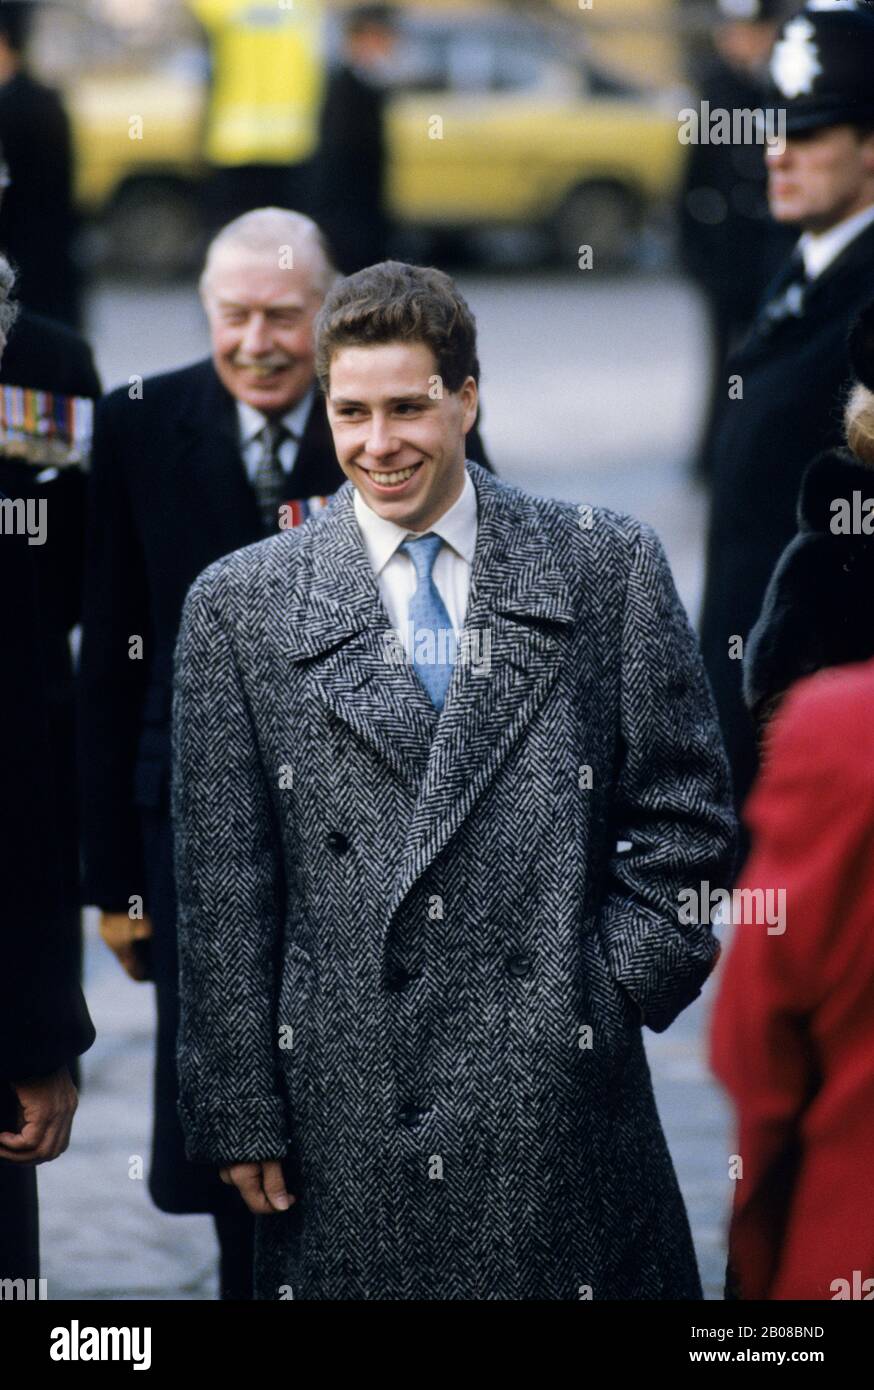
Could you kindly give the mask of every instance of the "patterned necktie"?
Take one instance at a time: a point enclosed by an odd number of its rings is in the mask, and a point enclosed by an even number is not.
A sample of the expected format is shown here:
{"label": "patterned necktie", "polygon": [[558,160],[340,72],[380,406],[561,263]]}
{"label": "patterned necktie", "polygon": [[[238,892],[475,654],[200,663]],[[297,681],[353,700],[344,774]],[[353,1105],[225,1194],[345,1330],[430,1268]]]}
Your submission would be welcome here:
{"label": "patterned necktie", "polygon": [[267,421],[260,434],[262,450],[254,480],[254,489],[264,535],[272,535],[279,530],[278,509],[286,499],[287,479],[280,460],[280,448],[284,439],[293,437],[281,421]]}
{"label": "patterned necktie", "polygon": [[417,587],[410,601],[408,618],[412,626],[412,662],[418,676],[435,708],[441,711],[452,674],[456,635],[447,610],[433,580],[433,565],[443,542],[439,535],[428,533],[421,537],[404,541],[399,548],[409,556],[415,568],[417,579]]}

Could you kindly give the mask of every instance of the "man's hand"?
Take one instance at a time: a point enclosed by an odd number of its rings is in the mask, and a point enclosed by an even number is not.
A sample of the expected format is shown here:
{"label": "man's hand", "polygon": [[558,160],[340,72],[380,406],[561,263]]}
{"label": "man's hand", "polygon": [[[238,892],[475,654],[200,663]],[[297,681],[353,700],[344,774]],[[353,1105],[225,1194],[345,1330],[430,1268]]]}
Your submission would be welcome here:
{"label": "man's hand", "polygon": [[132,979],[141,982],[150,978],[147,949],[138,943],[146,942],[152,935],[152,920],[145,915],[140,919],[131,919],[126,913],[102,912],[100,916],[100,933],[103,939],[116,955],[122,966]]}
{"label": "man's hand", "polygon": [[21,1114],[21,1127],[18,1133],[7,1131],[0,1133],[0,1159],[15,1163],[35,1165],[55,1159],[68,1148],[73,1117],[78,1106],[78,1094],[66,1065],[48,1077],[9,1082],[17,1096]]}
{"label": "man's hand", "polygon": [[278,1160],[266,1160],[259,1162],[233,1164],[220,1169],[219,1176],[224,1183],[236,1186],[250,1211],[259,1216],[287,1210],[297,1199],[286,1192],[282,1163]]}

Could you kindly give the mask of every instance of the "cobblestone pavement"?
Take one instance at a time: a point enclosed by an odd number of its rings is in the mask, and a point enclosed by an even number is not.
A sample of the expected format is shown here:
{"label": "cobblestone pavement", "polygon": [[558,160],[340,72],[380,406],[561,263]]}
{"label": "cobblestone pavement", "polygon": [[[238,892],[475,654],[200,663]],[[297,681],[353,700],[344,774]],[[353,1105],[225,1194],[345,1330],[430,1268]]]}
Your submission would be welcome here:
{"label": "cobblestone pavement", "polygon": [[[500,475],[535,492],[632,511],[655,526],[667,548],[681,595],[694,618],[700,594],[704,500],[688,481],[687,466],[704,392],[706,345],[702,307],[686,284],[670,275],[644,280],[594,281],[580,276],[464,277],[462,284],[480,324],[484,436]],[[70,1149],[59,1161],[39,1169],[43,1263],[50,1299],[208,1299],[216,1297],[215,1246],[210,1218],[167,1216],[152,1207],[145,1180],[149,1151],[154,1013],[151,986],[129,982],[97,936],[95,915],[86,913],[86,991],[99,1038],[82,1062],[83,1086]],[[706,1298],[721,1298],[731,1130],[729,1112],[706,1067],[706,1025],[716,979],[664,1035],[644,1031],[659,1107],[692,1225]],[[97,290],[90,304],[90,331],[106,388],[193,360],[207,345],[193,287],[142,292],[115,285]]]}

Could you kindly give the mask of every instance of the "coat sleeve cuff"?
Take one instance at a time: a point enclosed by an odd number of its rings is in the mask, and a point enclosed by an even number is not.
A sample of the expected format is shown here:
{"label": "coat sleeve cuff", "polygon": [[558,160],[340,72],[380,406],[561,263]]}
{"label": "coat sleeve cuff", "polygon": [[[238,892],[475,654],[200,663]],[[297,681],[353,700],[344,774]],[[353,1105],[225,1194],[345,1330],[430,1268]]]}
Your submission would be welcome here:
{"label": "coat sleeve cuff", "polygon": [[601,926],[602,940],[612,974],[631,996],[641,1010],[643,1023],[656,1033],[666,1030],[677,1016],[697,997],[719,958],[721,947],[709,924],[684,927],[662,921],[641,922],[639,918],[632,924],[623,914],[612,915],[608,913]]}
{"label": "coat sleeve cuff", "polygon": [[288,1146],[288,1123],[285,1104],[279,1097],[245,1097],[232,1106],[223,1104],[194,1106],[181,1099],[178,1110],[185,1138],[186,1155],[189,1161],[222,1165],[282,1158],[286,1154]]}

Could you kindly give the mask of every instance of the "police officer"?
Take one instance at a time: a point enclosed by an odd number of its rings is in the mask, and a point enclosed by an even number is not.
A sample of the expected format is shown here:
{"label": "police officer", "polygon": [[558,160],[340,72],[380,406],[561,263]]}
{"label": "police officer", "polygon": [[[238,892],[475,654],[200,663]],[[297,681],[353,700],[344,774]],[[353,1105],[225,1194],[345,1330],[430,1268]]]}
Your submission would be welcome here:
{"label": "police officer", "polygon": [[754,728],[742,701],[742,643],[758,615],[768,580],[780,553],[795,532],[795,511],[801,476],[814,455],[842,441],[842,404],[851,376],[847,344],[851,323],[874,294],[874,9],[837,0],[815,0],[784,24],[771,56],[772,104],[785,113],[787,139],[767,147],[768,197],[776,221],[802,228],[797,247],[767,294],[750,334],[727,364],[722,407],[714,437],[712,502],[702,623],[702,647],[719,709],[734,774],[736,799],[741,804],[756,773]]}
{"label": "police officer", "polygon": [[[790,229],[774,221],[769,213],[763,143],[721,142],[701,139],[690,145],[679,211],[679,227],[684,268],[700,287],[709,309],[712,349],[712,390],[695,466],[697,475],[707,477],[712,454],[712,433],[721,400],[726,358],[749,327],[762,295],[795,241]],[[705,101],[711,112],[759,111],[767,92],[769,56],[782,19],[790,8],[784,0],[717,0],[716,20],[706,58],[700,66],[697,83],[703,110]]]}

